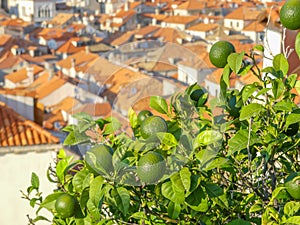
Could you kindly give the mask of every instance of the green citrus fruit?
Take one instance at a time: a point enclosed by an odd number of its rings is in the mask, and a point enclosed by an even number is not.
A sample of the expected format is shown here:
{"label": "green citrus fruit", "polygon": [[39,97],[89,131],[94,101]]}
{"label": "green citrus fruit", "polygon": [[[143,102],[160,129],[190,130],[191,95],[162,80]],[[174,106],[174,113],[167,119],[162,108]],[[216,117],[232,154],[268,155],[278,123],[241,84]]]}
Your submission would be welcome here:
{"label": "green citrus fruit", "polygon": [[288,130],[284,131],[284,135],[285,134],[288,136],[293,136],[297,134],[299,129],[299,123],[293,123],[295,124],[290,124],[287,129]]}
{"label": "green citrus fruit", "polygon": [[296,30],[300,29],[300,1],[298,0],[287,0],[282,7],[280,11],[280,21],[282,25],[288,29],[292,30]]}
{"label": "green citrus fruit", "polygon": [[291,196],[292,197],[297,200],[300,200],[300,179],[293,180],[295,177],[300,176],[300,172],[294,172],[289,175],[285,181],[285,186],[287,191]]}
{"label": "green citrus fruit", "polygon": [[137,117],[137,120],[140,125],[142,121],[143,121],[148,117],[154,115],[148,110],[143,110],[141,111],[140,111]]}
{"label": "green citrus fruit", "polygon": [[85,160],[87,164],[88,169],[93,172],[95,172],[98,174],[108,174],[113,172],[114,168],[112,162],[112,156],[114,152],[112,148],[106,145],[102,144],[93,147],[86,153]]}
{"label": "green citrus fruit", "polygon": [[145,182],[146,183],[154,183],[161,179],[163,175],[166,168],[164,157],[160,154],[156,152],[149,152],[142,156],[141,156],[138,162],[137,167],[137,174],[141,181]]}
{"label": "green citrus fruit", "polygon": [[223,68],[226,66],[228,57],[231,53],[235,52],[235,48],[234,47],[230,42],[226,41],[219,41],[212,45],[212,46],[210,50],[209,55],[210,60],[213,65],[219,68]]}
{"label": "green citrus fruit", "polygon": [[162,118],[158,116],[150,116],[143,120],[140,126],[141,136],[145,139],[147,139],[154,136],[158,132],[167,132],[167,125],[166,121]]}
{"label": "green citrus fruit", "polygon": [[62,194],[62,195],[58,197],[55,203],[55,207],[56,211],[60,217],[65,218],[71,217],[74,215],[75,209],[76,200],[72,195],[66,194]]}
{"label": "green citrus fruit", "polygon": [[197,89],[193,91],[190,96],[191,99],[197,102],[201,96],[205,93],[202,89]]}

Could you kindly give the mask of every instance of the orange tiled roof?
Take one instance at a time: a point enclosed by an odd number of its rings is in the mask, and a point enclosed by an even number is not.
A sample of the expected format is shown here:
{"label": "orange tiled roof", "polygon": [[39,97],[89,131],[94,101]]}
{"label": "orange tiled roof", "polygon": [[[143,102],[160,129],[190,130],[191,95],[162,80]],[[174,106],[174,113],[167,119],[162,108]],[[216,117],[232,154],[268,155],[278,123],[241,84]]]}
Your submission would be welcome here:
{"label": "orange tiled roof", "polygon": [[56,15],[53,19],[48,22],[48,24],[51,24],[55,26],[59,26],[64,24],[72,19],[74,16],[73,14],[65,13],[60,13]]}
{"label": "orange tiled roof", "polygon": [[108,91],[111,93],[117,94],[121,91],[122,87],[134,81],[148,77],[146,75],[139,72],[136,72],[131,70],[127,68],[121,68],[120,70],[116,71],[113,75],[109,77],[105,83],[106,84],[109,86]]}
{"label": "orange tiled roof", "polygon": [[78,104],[81,103],[78,100],[73,97],[69,97],[71,96],[64,98],[62,101],[57,104],[53,105],[54,106],[49,106],[49,107],[52,111],[53,114],[55,114],[61,111],[65,111],[67,112],[73,108]]}
{"label": "orange tiled roof", "polygon": [[251,23],[242,30],[244,31],[248,31],[263,32],[266,28],[266,26],[257,21],[255,21]]}
{"label": "orange tiled roof", "polygon": [[[9,74],[5,76],[5,79],[7,79],[13,82],[13,83],[17,83],[22,81],[28,78],[27,73],[27,68],[23,68],[15,72]],[[33,69],[33,74],[35,75],[43,71],[45,69],[41,67],[36,65],[32,65]]]}
{"label": "orange tiled roof", "polygon": [[0,101],[0,147],[17,146],[39,145],[44,144],[54,144],[59,143],[59,139],[41,127],[37,124],[29,120],[27,120],[5,104]]}
{"label": "orange tiled roof", "polygon": [[142,15],[145,17],[147,17],[155,19],[158,21],[163,21],[164,20],[169,16],[162,14],[156,14],[146,13]]}
{"label": "orange tiled roof", "polygon": [[69,40],[60,46],[56,51],[58,53],[62,53],[73,54],[81,51],[85,49],[86,46],[82,46],[76,47],[73,43],[73,41],[77,41],[81,38],[77,37],[76,37],[69,39]]}
{"label": "orange tiled roof", "polygon": [[204,8],[205,6],[205,2],[196,0],[191,0],[187,1],[179,5],[176,9],[185,10],[200,10]]}
{"label": "orange tiled roof", "polygon": [[197,16],[171,16],[167,17],[167,18],[163,20],[163,22],[170,23],[182,24],[186,24],[190,23],[199,19],[199,17]]}
{"label": "orange tiled roof", "polygon": [[113,40],[110,44],[113,46],[119,46],[124,44],[130,42],[133,37],[135,33],[135,31],[129,31],[125,33],[119,37]]}
{"label": "orange tiled roof", "polygon": [[0,35],[0,46],[4,46],[5,45],[12,40],[12,36],[7,34],[4,34]]}
{"label": "orange tiled roof", "polygon": [[72,62],[74,59],[75,63],[75,68],[77,72],[80,68],[81,68],[87,65],[90,61],[94,60],[99,57],[97,54],[90,53],[85,51],[80,51],[68,57],[67,58],[57,62],[56,65],[62,68],[70,69],[72,66]]}
{"label": "orange tiled roof", "polygon": [[55,75],[51,78],[49,73],[46,72],[43,74],[34,81],[26,90],[35,91],[37,95],[37,98],[41,99],[47,96],[59,88],[67,82]]}
{"label": "orange tiled roof", "polygon": [[74,114],[82,112],[84,112],[92,116],[97,117],[105,117],[109,114],[111,113],[111,106],[109,102],[104,102],[106,103],[89,103],[85,104],[82,106],[76,109],[72,112]]}
{"label": "orange tiled roof", "polygon": [[159,26],[155,26],[149,25],[147,26],[146,26],[142,28],[141,28],[138,30],[136,30],[135,35],[135,36],[142,37],[143,37],[152,33],[158,30],[159,29],[161,28]]}
{"label": "orange tiled roof", "polygon": [[187,30],[196,31],[208,31],[213,30],[218,28],[218,24],[210,24],[201,23],[197,24],[188,28]]}
{"label": "orange tiled roof", "polygon": [[0,22],[0,25],[3,26],[8,26],[21,27],[25,27],[31,24],[29,22],[25,22],[24,20],[20,18],[15,18],[17,19],[10,19],[3,21]]}
{"label": "orange tiled roof", "polygon": [[162,38],[164,39],[162,40],[166,42],[177,43],[177,44],[179,43],[178,40],[181,39],[179,40],[185,39],[186,35],[186,34],[176,29],[171,28],[167,27],[163,27],[165,28],[161,28],[151,36],[155,39]]}
{"label": "orange tiled roof", "polygon": [[259,10],[255,8],[251,7],[240,7],[238,8],[227,15],[226,14],[225,19],[245,20],[256,20],[258,16],[262,11]]}
{"label": "orange tiled roof", "polygon": [[114,17],[119,18],[126,19],[131,17],[137,13],[135,11],[130,9],[130,10],[127,11],[123,10],[118,11]]}

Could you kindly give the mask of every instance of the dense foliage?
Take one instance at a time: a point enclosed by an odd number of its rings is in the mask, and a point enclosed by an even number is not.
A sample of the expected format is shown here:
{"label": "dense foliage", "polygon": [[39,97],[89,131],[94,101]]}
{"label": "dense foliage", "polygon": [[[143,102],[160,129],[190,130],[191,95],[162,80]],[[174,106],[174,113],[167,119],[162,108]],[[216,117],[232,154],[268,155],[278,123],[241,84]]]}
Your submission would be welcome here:
{"label": "dense foliage", "polygon": [[[75,161],[61,149],[55,167],[50,167],[48,173],[49,181],[57,183],[57,188],[49,195],[43,198],[39,190],[39,178],[32,173],[31,185],[24,194],[32,206],[38,205],[37,216],[30,222],[47,219],[39,215],[40,209],[45,208],[53,213],[53,224],[214,224],[300,224],[300,175],[299,151],[300,135],[299,131],[300,109],[294,102],[296,96],[295,91],[300,91],[300,85],[296,74],[288,74],[289,66],[287,59],[283,54],[276,55],[273,60],[273,66],[261,69],[256,65],[264,50],[259,44],[248,53],[231,53],[228,58],[228,64],[224,67],[220,82],[220,96],[207,102],[208,96],[206,90],[195,84],[187,88],[184,92],[176,93],[167,102],[163,97],[155,96],[150,97],[150,106],[155,114],[162,116],[167,124],[167,132],[157,132],[154,137],[144,139],[141,135],[140,124],[137,113],[130,109],[128,114],[132,131],[131,135],[121,132],[119,122],[114,118],[92,120],[91,116],[82,113],[74,116],[79,120],[78,125],[71,125],[63,129],[69,133],[64,145],[83,145],[91,149],[100,146],[107,151],[87,151],[85,159]],[[164,159],[163,174],[159,174],[157,182],[146,183],[140,180],[137,172],[140,158],[150,152],[159,153]],[[75,208],[70,217],[63,217],[57,213],[55,206],[56,200],[66,192],[76,199]],[[250,73],[255,77],[256,81],[238,90],[229,88],[231,76],[243,76]]]}

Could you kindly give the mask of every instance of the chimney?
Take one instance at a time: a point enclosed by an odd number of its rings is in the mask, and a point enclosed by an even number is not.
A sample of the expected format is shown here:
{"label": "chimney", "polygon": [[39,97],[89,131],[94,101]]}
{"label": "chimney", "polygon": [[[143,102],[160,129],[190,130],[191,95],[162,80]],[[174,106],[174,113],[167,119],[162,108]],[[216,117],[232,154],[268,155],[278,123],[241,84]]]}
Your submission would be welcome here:
{"label": "chimney", "polygon": [[75,68],[75,59],[73,57],[71,60],[71,68]]}
{"label": "chimney", "polygon": [[129,2],[127,0],[124,5],[124,11],[128,11],[129,9]]}
{"label": "chimney", "polygon": [[85,53],[88,54],[89,54],[90,50],[89,52],[89,46],[87,44],[85,47]]}
{"label": "chimney", "polygon": [[29,85],[34,82],[34,69],[30,64],[27,68],[26,66],[26,70],[28,79]]}

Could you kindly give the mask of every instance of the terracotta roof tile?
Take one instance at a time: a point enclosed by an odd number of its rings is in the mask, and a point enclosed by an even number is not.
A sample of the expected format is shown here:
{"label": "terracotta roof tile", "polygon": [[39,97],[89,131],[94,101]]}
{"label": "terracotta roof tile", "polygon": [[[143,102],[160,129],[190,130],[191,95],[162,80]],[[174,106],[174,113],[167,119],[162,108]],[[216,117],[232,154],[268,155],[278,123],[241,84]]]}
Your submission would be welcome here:
{"label": "terracotta roof tile", "polygon": [[187,1],[179,5],[176,9],[185,10],[199,10],[203,9],[206,5],[205,2],[196,0],[191,0]]}
{"label": "terracotta roof tile", "polygon": [[51,20],[46,23],[51,24],[54,26],[59,26],[63,25],[72,19],[74,16],[73,14],[65,13],[60,13],[58,14]]}
{"label": "terracotta roof tile", "polygon": [[71,113],[75,114],[80,112],[84,112],[94,117],[105,117],[109,114],[111,113],[111,106],[109,102],[105,102],[103,103],[89,103],[85,104],[82,106],[76,109]]}
{"label": "terracotta roof tile", "polygon": [[167,18],[163,20],[163,22],[168,23],[185,24],[186,24],[190,23],[199,19],[199,17],[197,16],[171,16],[167,17]]}
{"label": "terracotta roof tile", "polygon": [[[5,79],[7,79],[14,83],[17,83],[22,81],[28,78],[27,73],[27,68],[23,68],[15,72],[9,74],[5,76]],[[32,65],[33,69],[33,74],[36,75],[44,70],[44,68],[36,65]]]}
{"label": "terracotta roof tile", "polygon": [[151,19],[156,19],[157,21],[161,21],[165,20],[168,16],[163,14],[156,14],[147,13],[143,14],[144,17],[153,18]]}
{"label": "terracotta roof tile", "polygon": [[56,53],[60,53],[61,55],[61,53],[72,54],[85,50],[85,47],[87,46],[75,46],[73,43],[73,41],[78,41],[79,38],[75,37],[70,39],[69,40],[60,46],[56,51]]}
{"label": "terracotta roof tile", "polygon": [[2,34],[1,36],[0,34],[0,46],[3,46],[7,44],[13,39],[11,35],[6,34]]}
{"label": "terracotta roof tile", "polygon": [[187,35],[184,33],[176,29],[171,28],[167,27],[163,27],[165,28],[161,28],[156,32],[154,33],[152,37],[155,39],[157,39],[162,38],[164,42],[176,43],[176,44],[180,43],[180,40],[184,40]]}
{"label": "terracotta roof tile", "polygon": [[238,7],[238,8],[225,16],[225,19],[245,20],[256,20],[258,16],[262,11],[257,9],[258,8],[250,7]]}
{"label": "terracotta roof tile", "polygon": [[266,28],[266,26],[261,23],[257,21],[253,21],[255,22],[250,23],[248,26],[244,27],[243,31],[248,31],[263,32]]}
{"label": "terracotta roof tile", "polygon": [[74,59],[75,67],[76,71],[77,71],[82,67],[84,66],[91,61],[94,60],[99,57],[97,54],[90,53],[85,51],[81,51],[67,57],[67,58],[57,62],[56,65],[62,68],[70,69],[72,66],[72,62]]}
{"label": "terracotta roof tile", "polygon": [[218,28],[219,25],[217,24],[210,24],[201,23],[197,24],[188,28],[187,30],[196,31],[210,31]]}
{"label": "terracotta roof tile", "polygon": [[2,102],[0,102],[0,147],[17,146],[23,146],[45,144],[54,144],[59,143],[59,139],[41,127],[37,124],[31,121],[26,119]]}
{"label": "terracotta roof tile", "polygon": [[51,75],[48,73],[46,72],[43,74],[34,81],[31,85],[26,88],[29,91],[35,91],[37,95],[36,97],[40,99],[41,99],[47,96],[59,88],[66,83],[66,81],[54,75],[52,78]]}

